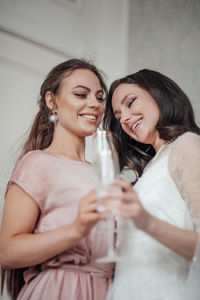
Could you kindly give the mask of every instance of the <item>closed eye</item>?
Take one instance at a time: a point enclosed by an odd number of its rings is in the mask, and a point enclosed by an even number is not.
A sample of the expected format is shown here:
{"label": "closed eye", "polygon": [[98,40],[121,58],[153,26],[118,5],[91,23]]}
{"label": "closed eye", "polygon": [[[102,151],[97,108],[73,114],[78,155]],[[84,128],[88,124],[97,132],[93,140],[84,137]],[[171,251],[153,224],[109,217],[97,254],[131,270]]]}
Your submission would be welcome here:
{"label": "closed eye", "polygon": [[132,104],[137,98],[137,97],[134,98],[128,101],[128,108],[130,108]]}
{"label": "closed eye", "polygon": [[82,93],[75,93],[76,96],[82,98],[86,98],[86,94]]}

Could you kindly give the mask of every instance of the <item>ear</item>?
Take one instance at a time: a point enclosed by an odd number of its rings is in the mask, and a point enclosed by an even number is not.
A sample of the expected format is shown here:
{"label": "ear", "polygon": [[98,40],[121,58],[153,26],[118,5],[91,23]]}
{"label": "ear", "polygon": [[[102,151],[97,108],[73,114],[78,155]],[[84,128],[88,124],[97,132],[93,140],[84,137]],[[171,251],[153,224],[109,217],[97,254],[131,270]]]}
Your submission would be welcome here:
{"label": "ear", "polygon": [[53,96],[53,93],[51,91],[47,91],[45,95],[46,104],[48,108],[52,111],[55,110],[56,106],[55,100]]}

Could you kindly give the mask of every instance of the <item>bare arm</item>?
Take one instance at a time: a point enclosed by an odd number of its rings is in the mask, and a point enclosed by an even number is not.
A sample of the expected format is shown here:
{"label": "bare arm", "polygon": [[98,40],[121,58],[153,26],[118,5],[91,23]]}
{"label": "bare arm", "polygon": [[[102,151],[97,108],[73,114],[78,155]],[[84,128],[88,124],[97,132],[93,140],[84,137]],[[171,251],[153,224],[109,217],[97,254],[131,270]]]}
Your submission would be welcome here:
{"label": "bare arm", "polygon": [[32,233],[36,224],[40,212],[38,207],[31,197],[27,194],[16,184],[12,184],[7,194],[5,204],[0,235],[0,263],[7,268],[19,268],[39,264],[56,255],[57,255],[70,248],[80,239],[86,236],[94,225],[103,217],[96,212],[95,192],[93,191],[86,195],[80,202],[78,215],[76,219],[73,223],[48,232],[34,234]]}
{"label": "bare arm", "polygon": [[197,232],[182,229],[172,225],[157,218],[153,216],[149,216],[149,226],[146,228],[146,232],[164,245],[176,252],[178,254],[184,257],[189,260],[192,260],[195,250],[197,243],[198,236]]}

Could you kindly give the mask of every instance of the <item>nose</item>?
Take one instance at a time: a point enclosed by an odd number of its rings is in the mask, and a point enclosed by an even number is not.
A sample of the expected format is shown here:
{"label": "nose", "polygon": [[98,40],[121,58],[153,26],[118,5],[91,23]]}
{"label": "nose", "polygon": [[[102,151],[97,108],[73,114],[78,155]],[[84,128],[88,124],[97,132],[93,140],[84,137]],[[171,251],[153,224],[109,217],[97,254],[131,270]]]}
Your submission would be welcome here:
{"label": "nose", "polygon": [[122,124],[127,124],[131,118],[131,116],[126,113],[127,114],[123,114],[122,112],[120,120],[121,125]]}
{"label": "nose", "polygon": [[91,96],[88,101],[88,105],[91,109],[92,108],[98,109],[100,105],[100,103],[97,99],[96,96]]}

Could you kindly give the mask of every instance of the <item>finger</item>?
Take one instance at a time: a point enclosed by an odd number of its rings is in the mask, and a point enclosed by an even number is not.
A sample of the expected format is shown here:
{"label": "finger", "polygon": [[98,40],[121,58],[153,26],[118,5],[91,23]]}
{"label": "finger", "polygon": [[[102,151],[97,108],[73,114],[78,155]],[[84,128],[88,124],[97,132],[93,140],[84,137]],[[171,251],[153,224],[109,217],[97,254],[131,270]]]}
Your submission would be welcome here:
{"label": "finger", "polygon": [[96,201],[96,194],[95,190],[93,190],[91,191],[83,197],[80,201],[80,205],[86,205],[88,203],[93,203],[91,202],[95,203]]}
{"label": "finger", "polygon": [[83,197],[84,201],[86,202],[90,201],[88,202],[95,200],[96,198],[96,190],[94,189],[92,190],[87,194]]}
{"label": "finger", "polygon": [[86,206],[88,207],[85,207],[85,212],[96,212],[98,207],[98,205],[95,201],[95,203],[91,203]]}
{"label": "finger", "polygon": [[123,181],[125,180],[119,179],[115,179],[114,183],[113,184],[118,186],[124,191],[131,191],[132,189],[132,185],[127,182]]}
{"label": "finger", "polygon": [[119,210],[118,208],[119,214],[120,216],[126,218],[132,218],[134,219],[138,217],[141,211],[141,207],[136,203],[134,203],[127,208],[127,206],[122,204],[121,206],[120,204]]}
{"label": "finger", "polygon": [[129,192],[124,193],[122,197],[121,196],[121,201],[125,203],[127,203],[138,202],[139,200],[137,194],[133,191]]}
{"label": "finger", "polygon": [[91,213],[85,214],[83,218],[82,217],[82,222],[86,224],[92,223],[96,223],[101,220],[105,220],[107,218],[104,215],[96,212],[95,213]]}
{"label": "finger", "polygon": [[96,212],[98,207],[98,205],[95,201],[95,203],[88,203],[83,205],[83,204],[81,205],[79,209],[81,215],[82,214],[83,214],[91,212]]}
{"label": "finger", "polygon": [[[81,215],[85,216],[84,215],[92,213],[96,213],[101,214],[108,211],[109,210],[109,206],[107,204],[106,208],[102,205],[98,205],[100,204],[96,202],[91,204],[89,204],[81,207],[80,210],[80,215]],[[112,207],[113,209],[113,206]]]}

